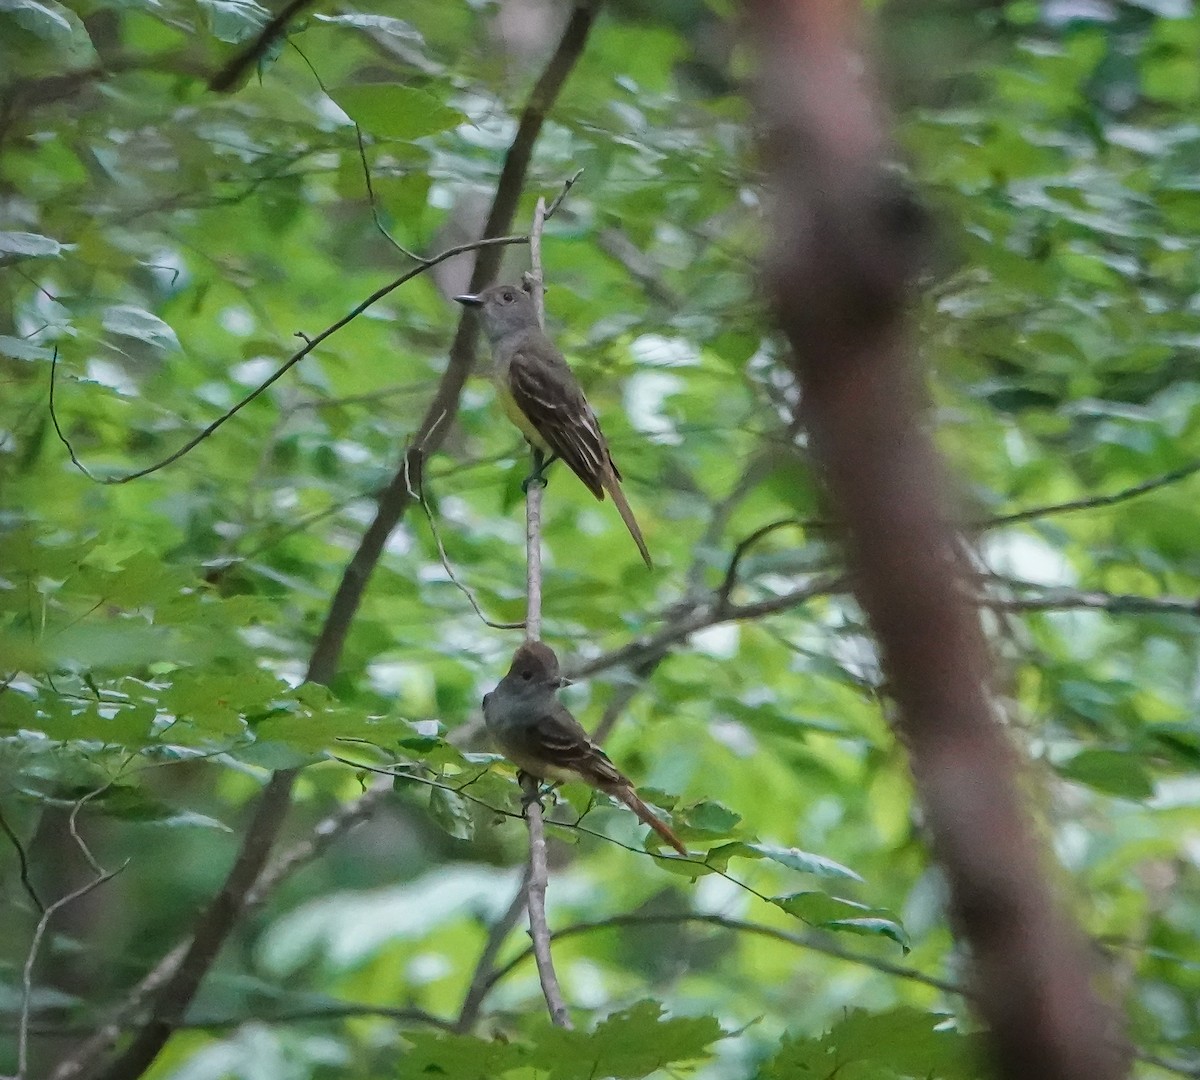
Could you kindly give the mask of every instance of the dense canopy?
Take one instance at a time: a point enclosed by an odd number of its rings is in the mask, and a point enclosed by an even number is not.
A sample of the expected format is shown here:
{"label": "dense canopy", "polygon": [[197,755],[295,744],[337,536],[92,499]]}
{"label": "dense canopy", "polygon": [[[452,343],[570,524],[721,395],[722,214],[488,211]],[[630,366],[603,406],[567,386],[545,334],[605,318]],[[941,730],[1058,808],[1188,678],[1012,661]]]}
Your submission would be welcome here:
{"label": "dense canopy", "polygon": [[[739,14],[721,0],[572,7],[544,0],[294,5],[285,31],[222,92],[208,83],[272,18],[255,0],[0,0],[0,926],[0,1071],[25,1077],[81,1075],[129,1048],[154,1000],[142,981],[197,925],[232,868],[262,849],[233,914],[144,1075],[199,1080],[345,1076],[967,1079],[980,1075],[963,973],[872,637],[847,583],[837,529],[810,461],[796,386],[760,290],[759,256],[770,230]],[[1197,720],[1200,440],[1200,17],[1185,0],[1015,2],[1002,6],[884,5],[871,16],[897,141],[894,170],[935,220],[911,332],[927,377],[927,422],[950,465],[998,677],[995,710],[1026,762],[1025,791],[1070,908],[1094,944],[1104,994],[1124,1007],[1138,1077],[1194,1076],[1200,1068],[1200,725]],[[548,325],[598,412],[656,566],[647,571],[618,516],[558,464],[543,495],[544,634],[576,682],[561,697],[695,854],[677,861],[619,803],[572,784],[548,807],[553,955],[576,1030],[551,1025],[515,901],[528,843],[514,771],[483,738],[480,700],[506,670],[525,610],[524,441],[500,412],[471,316],[451,301],[471,286],[472,252],[423,263],[491,232],[516,239],[481,252],[485,276],[521,279],[535,199],[563,196],[541,238]]]}

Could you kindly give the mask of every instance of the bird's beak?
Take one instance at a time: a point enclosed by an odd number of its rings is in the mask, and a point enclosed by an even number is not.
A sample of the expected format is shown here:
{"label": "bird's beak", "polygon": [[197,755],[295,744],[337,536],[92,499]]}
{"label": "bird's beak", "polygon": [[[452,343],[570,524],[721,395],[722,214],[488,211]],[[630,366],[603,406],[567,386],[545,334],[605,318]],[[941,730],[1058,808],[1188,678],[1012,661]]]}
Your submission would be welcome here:
{"label": "bird's beak", "polygon": [[481,306],[483,302],[481,297],[476,294],[464,294],[452,298],[457,302],[466,306],[475,307]]}
{"label": "bird's beak", "polygon": [[573,680],[565,677],[559,677],[557,680],[557,687],[561,689],[573,685]]}

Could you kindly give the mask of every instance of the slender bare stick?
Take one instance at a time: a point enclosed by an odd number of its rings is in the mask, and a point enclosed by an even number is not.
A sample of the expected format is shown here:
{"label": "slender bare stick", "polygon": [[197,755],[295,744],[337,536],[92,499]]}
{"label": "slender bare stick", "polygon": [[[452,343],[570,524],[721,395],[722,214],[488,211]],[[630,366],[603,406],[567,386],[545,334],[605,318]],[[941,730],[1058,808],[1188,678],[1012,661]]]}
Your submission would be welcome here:
{"label": "slender bare stick", "polygon": [[[309,837],[297,843],[266,866],[247,894],[243,910],[247,911],[261,904],[280,883],[296,869],[319,856],[334,840],[368,817],[391,796],[391,784],[383,783],[365,792],[356,802],[340,807],[314,827]],[[72,1054],[59,1064],[52,1075],[52,1080],[70,1080],[119,1039],[123,1028],[174,975],[187,952],[189,941],[185,940],[166,953],[126,996],[103,1024],[76,1046]]]}
{"label": "slender bare stick", "polygon": [[83,885],[58,899],[42,910],[27,953],[22,975],[22,993],[17,1044],[17,1071],[14,1077],[7,1077],[2,1080],[24,1080],[27,1074],[28,1060],[28,1048],[33,992],[33,972],[40,949],[51,920],[57,912],[112,879],[128,866],[128,860],[113,871],[104,871],[77,830],[77,816],[83,804],[109,786],[104,786],[78,800],[72,808],[68,819],[69,831],[95,876]]}
{"label": "slender bare stick", "polygon": [[541,506],[543,485],[536,480],[527,485],[526,504],[527,586],[527,613],[525,621],[526,641],[540,640],[542,607],[541,582]]}
{"label": "slender bare stick", "polygon": [[[552,960],[545,910],[545,897],[548,881],[545,838],[538,779],[522,772],[521,782],[525,792],[526,818],[529,835],[529,862],[526,876],[525,905],[528,909],[530,930],[540,981],[552,1020],[558,1026],[571,1029],[573,1025],[561,994]],[[527,603],[526,641],[540,640],[542,593],[541,568],[541,500],[545,481],[535,475],[526,485]],[[540,325],[544,323],[544,283],[541,261],[541,238],[547,213],[545,198],[538,197],[530,238],[531,270],[524,278],[533,298]],[[544,460],[535,448],[533,455],[535,471],[540,470]]]}
{"label": "slender bare stick", "polygon": [[526,625],[522,622],[499,622],[492,620],[486,615],[471,588],[459,579],[452,565],[442,540],[439,527],[426,497],[427,485],[424,466],[425,458],[420,454],[408,454],[403,463],[409,478],[408,493],[410,500],[417,502],[423,510],[438,551],[442,565],[451,582],[464,594],[475,613],[487,627],[498,629],[521,629]]}
{"label": "slender bare stick", "polygon": [[[77,469],[94,482],[105,485],[125,484],[159,471],[183,457],[259,396],[324,341],[364,313],[370,307],[396,289],[445,259],[470,251],[491,252],[503,246],[528,242],[523,236],[487,236],[482,239],[448,248],[432,258],[422,260],[419,265],[378,289],[344,316],[312,337],[302,332],[296,333],[305,343],[261,383],[175,451],[151,465],[129,473],[106,477],[96,476],[79,459],[58,418],[56,396],[57,350],[51,360],[49,412],[57,436],[67,450],[70,459]],[[485,264],[485,257],[481,253],[478,264]],[[500,258],[497,254],[490,257],[496,262]]]}
{"label": "slender bare stick", "polygon": [[59,910],[79,899],[110,880],[125,868],[125,864],[114,870],[105,872],[49,905],[42,914],[35,929],[23,970],[21,1011],[18,1030],[18,1065],[14,1080],[22,1080],[26,1075],[28,1052],[28,1042],[32,997],[33,970],[42,942],[50,921]]}
{"label": "slender bare stick", "polygon": [[559,986],[550,950],[550,935],[545,913],[545,897],[548,881],[545,834],[540,802],[539,781],[528,774],[521,774],[527,802],[526,815],[530,846],[528,885],[526,892],[532,945],[540,982],[552,1020],[559,1027],[572,1030],[573,1025]]}
{"label": "slender bare stick", "polygon": [[516,925],[526,908],[531,869],[527,866],[508,909],[489,927],[487,939],[478,961],[457,1019],[453,1026],[454,1030],[460,1032],[469,1032],[477,1019],[483,1002],[492,984],[496,966],[496,959],[503,944]]}
{"label": "slender bare stick", "polygon": [[208,89],[217,92],[227,92],[233,89],[253,66],[259,63],[277,39],[286,32],[289,22],[298,17],[305,7],[309,6],[312,0],[290,0],[263,28],[255,38],[235,54],[209,81]]}
{"label": "slender bare stick", "polygon": [[14,849],[19,864],[19,879],[25,891],[32,901],[39,914],[44,914],[45,906],[38,895],[29,877],[29,866],[25,848],[20,839],[5,818],[0,810],[0,830],[9,840]]}
{"label": "slender bare stick", "polygon": [[[540,640],[542,603],[541,566],[541,507],[544,482],[539,479],[526,484],[527,603],[526,641]],[[541,241],[546,215],[546,199],[539,197],[536,204],[530,240],[531,270],[524,278],[533,298],[540,325],[544,326],[544,282],[541,259]],[[541,465],[542,457],[536,448],[533,452],[535,468]]]}

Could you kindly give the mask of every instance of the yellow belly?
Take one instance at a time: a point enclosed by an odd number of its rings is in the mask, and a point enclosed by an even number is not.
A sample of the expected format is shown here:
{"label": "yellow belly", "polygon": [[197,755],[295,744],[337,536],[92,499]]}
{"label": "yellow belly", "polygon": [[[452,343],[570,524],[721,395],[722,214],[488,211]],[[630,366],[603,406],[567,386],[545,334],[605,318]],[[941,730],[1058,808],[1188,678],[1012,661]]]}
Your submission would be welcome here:
{"label": "yellow belly", "polygon": [[548,455],[553,453],[552,449],[520,408],[513,397],[507,385],[498,378],[496,384],[498,399],[504,412],[509,419],[522,433],[529,443]]}

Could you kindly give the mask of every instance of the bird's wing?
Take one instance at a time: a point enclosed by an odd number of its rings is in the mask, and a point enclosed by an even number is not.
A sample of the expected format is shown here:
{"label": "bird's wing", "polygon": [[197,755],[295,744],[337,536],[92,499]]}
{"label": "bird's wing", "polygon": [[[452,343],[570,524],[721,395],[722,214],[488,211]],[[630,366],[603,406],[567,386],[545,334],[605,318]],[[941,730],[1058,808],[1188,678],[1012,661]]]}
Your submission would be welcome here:
{"label": "bird's wing", "polygon": [[604,498],[604,479],[609,471],[619,479],[598,421],[574,375],[565,361],[548,341],[538,343],[538,348],[519,348],[515,351],[508,370],[509,388],[514,401],[552,449],[585,484],[599,500]]}
{"label": "bird's wing", "polygon": [[582,727],[565,706],[556,702],[555,707],[539,715],[528,730],[528,737],[536,754],[562,771],[577,774],[588,783],[602,789],[629,783],[599,747],[594,744]]}

